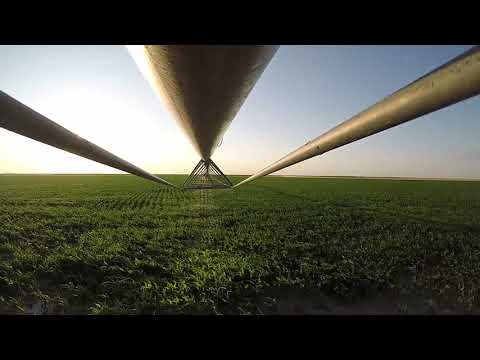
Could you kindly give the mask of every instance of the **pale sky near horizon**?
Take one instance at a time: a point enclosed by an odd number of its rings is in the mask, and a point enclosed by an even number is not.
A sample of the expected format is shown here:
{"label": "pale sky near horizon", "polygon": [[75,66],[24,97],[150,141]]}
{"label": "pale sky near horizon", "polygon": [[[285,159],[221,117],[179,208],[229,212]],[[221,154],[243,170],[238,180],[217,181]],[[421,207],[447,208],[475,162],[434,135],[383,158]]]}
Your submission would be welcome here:
{"label": "pale sky near horizon", "polygon": [[[424,74],[463,52],[472,46],[281,46],[225,134],[222,144],[211,158],[228,174],[251,174],[261,169]],[[30,107],[70,130],[149,172],[160,174],[190,172],[200,159],[186,137],[145,80],[124,46],[37,46],[0,46],[0,89]],[[480,178],[480,98],[478,96],[296,165],[275,173],[289,175],[394,176]],[[114,169],[43,144],[0,128],[0,173],[120,173]]]}

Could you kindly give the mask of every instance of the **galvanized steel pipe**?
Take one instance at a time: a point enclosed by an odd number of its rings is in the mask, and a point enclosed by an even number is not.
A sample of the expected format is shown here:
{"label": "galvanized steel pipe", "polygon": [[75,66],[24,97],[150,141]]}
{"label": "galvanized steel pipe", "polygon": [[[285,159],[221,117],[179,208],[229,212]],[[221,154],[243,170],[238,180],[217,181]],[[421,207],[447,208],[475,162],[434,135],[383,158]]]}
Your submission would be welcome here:
{"label": "galvanized steel pipe", "polygon": [[177,187],[167,181],[143,170],[88,141],[73,133],[18,101],[4,92],[0,91],[0,127],[35,140],[77,155],[112,167],[143,178],[163,184],[175,187]]}
{"label": "galvanized steel pipe", "polygon": [[135,45],[126,47],[146,79],[189,138],[194,147],[203,160],[209,160],[221,140],[223,135],[278,49],[278,46],[242,45]]}
{"label": "galvanized steel pipe", "polygon": [[480,93],[480,47],[476,46],[445,64],[404,87],[360,113],[311,141],[255,174],[235,185],[236,187],[318,155],[406,122],[477,95]]}

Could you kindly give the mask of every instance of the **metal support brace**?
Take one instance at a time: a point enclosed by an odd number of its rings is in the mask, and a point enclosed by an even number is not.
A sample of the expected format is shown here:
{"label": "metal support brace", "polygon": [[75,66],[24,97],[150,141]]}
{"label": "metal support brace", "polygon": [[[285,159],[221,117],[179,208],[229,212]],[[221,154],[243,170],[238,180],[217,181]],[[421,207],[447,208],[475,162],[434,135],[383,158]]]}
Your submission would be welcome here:
{"label": "metal support brace", "polygon": [[183,185],[183,189],[220,189],[231,188],[232,184],[231,182],[211,159],[205,160],[201,159],[195,167],[191,174],[188,176]]}

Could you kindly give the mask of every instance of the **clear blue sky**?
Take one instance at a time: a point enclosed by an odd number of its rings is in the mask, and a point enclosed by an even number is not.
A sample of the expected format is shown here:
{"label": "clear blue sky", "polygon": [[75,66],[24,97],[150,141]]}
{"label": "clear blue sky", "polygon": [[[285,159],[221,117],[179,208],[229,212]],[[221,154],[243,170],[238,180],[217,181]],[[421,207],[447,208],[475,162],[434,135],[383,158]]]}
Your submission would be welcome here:
{"label": "clear blue sky", "polygon": [[[227,174],[251,174],[262,168],[431,70],[466,50],[471,46],[282,46],[257,84],[225,135],[213,158]],[[123,46],[0,46],[0,89],[60,124],[144,169],[156,173],[189,173],[198,160],[198,156],[171,116],[167,113]],[[303,175],[458,177],[480,178],[480,98],[476,97],[283,170],[277,174]],[[118,172],[110,168],[0,129],[0,172]]]}

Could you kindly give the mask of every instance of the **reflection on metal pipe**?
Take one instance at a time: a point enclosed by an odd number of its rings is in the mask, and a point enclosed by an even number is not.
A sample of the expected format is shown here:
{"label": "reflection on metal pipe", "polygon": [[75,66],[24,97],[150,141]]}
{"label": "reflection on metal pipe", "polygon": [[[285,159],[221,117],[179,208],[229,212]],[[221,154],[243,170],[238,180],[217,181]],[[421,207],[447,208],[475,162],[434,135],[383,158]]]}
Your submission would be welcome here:
{"label": "reflection on metal pipe", "polygon": [[287,155],[283,158],[237,184],[234,187],[247,183],[256,179],[331,150],[374,134],[440,109],[477,95],[480,93],[480,47],[477,46],[464,53],[438,68],[406,86],[360,113]]}
{"label": "reflection on metal pipe", "polygon": [[175,187],[177,187],[167,181],[145,171],[133,165],[73,133],[47,118],[26,106],[0,90],[0,127],[35,140],[80,156],[147,179],[159,183]]}
{"label": "reflection on metal pipe", "polygon": [[208,161],[234,118],[275,54],[279,46],[264,45],[134,45],[127,48],[143,75],[181,127],[202,159]]}

